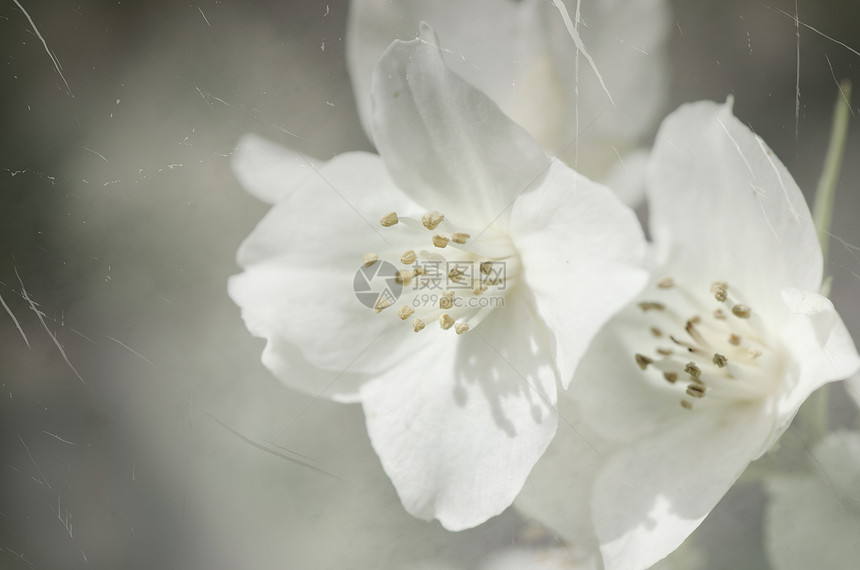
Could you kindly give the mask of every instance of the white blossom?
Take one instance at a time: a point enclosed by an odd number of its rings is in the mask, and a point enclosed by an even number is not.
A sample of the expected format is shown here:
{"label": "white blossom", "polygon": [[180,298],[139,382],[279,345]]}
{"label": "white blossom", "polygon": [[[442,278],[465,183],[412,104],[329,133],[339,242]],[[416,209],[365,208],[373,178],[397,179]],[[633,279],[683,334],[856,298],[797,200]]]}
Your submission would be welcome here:
{"label": "white blossom", "polygon": [[[809,211],[792,177],[763,141],[732,116],[730,106],[703,102],[683,106],[663,122],[650,158],[647,185],[655,276],[640,297],[611,321],[592,343],[560,405],[560,413],[575,429],[562,429],[543,459],[537,465],[518,502],[520,508],[551,526],[585,552],[600,552],[606,568],[646,568],[670,553],[695,529],[752,460],[764,453],[788,426],[802,402],[822,384],[847,377],[860,367],[855,345],[830,300],[818,294],[822,281],[822,256]],[[548,488],[569,490],[567,497],[543,493]]]}
{"label": "white blossom", "polygon": [[[488,99],[445,67],[434,32],[424,25],[419,39],[391,44],[375,70],[372,128],[380,155],[348,153],[316,166],[252,136],[240,142],[234,168],[251,192],[276,203],[239,250],[238,259],[244,271],[230,280],[229,291],[252,334],[266,339],[262,362],[287,385],[320,397],[363,404],[370,439],[407,510],[420,518],[438,518],[447,529],[458,530],[479,524],[507,507],[556,432],[556,385],[568,385],[576,365],[596,331],[640,290],[648,276],[639,266],[646,246],[636,216],[608,190],[547,157],[534,141]],[[357,272],[387,264],[397,269],[387,282],[403,287],[399,298],[380,296],[368,308],[352,292]],[[428,276],[420,263],[444,263],[445,287],[427,301]],[[453,273],[452,264],[464,264],[469,273]]]}

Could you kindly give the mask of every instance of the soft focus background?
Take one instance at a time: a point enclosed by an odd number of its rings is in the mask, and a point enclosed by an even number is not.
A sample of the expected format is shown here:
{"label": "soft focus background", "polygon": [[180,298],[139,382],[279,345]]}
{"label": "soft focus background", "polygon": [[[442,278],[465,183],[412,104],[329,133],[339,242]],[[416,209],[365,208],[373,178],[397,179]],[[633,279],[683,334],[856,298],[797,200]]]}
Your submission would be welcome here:
{"label": "soft focus background", "polygon": [[[474,530],[454,535],[404,514],[365,437],[361,408],[316,401],[278,386],[258,361],[263,342],[249,336],[225,289],[226,278],[237,271],[234,251],[267,209],[240,189],[229,169],[231,151],[241,133],[255,132],[324,160],[346,150],[372,150],[359,125],[344,62],[345,0],[274,1],[122,2],[3,0],[0,4],[0,113],[0,297],[8,308],[0,313],[0,568],[477,568],[485,551],[541,539],[512,512]],[[797,1],[801,25],[794,27],[795,0],[677,0],[671,41],[672,87],[668,111],[685,101],[735,95],[735,112],[768,142],[809,195],[814,190],[825,152],[838,79],[851,78],[860,92],[860,4],[855,0]],[[760,568],[766,565],[761,528],[764,492],[753,482],[735,487],[694,536],[695,557],[710,567]],[[860,122],[851,126],[834,219],[831,271],[835,278],[832,297],[856,339],[860,334]],[[834,426],[850,425],[852,409],[841,386],[834,389]]]}

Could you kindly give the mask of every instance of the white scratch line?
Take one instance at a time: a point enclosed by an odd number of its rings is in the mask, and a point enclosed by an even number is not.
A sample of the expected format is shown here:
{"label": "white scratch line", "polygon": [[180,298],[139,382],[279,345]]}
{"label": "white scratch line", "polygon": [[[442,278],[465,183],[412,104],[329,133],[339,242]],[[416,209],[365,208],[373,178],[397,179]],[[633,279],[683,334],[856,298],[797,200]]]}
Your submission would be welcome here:
{"label": "white scratch line", "polygon": [[197,6],[200,13],[206,23],[209,27],[211,30],[211,25],[207,18],[200,7],[199,8],[199,5]]}
{"label": "white scratch line", "polygon": [[795,8],[796,48],[796,89],[795,112],[795,140],[797,141],[799,137],[799,122],[800,100],[800,64],[801,60],[800,45],[800,40],[798,4],[797,0],[795,0]]}
{"label": "white scratch line", "polygon": [[19,332],[23,338],[28,348],[31,348],[28,340],[19,322],[1,295],[0,296],[0,301],[7,312],[12,319],[16,326]]}
{"label": "white scratch line", "polygon": [[105,162],[109,162],[107,158],[100,153],[96,151],[85,146],[82,146],[82,148],[94,154],[104,160]]}
{"label": "white scratch line", "polygon": [[122,342],[115,338],[108,335],[104,333],[100,333],[105,337],[115,342],[135,355],[142,359],[157,370],[161,371],[158,366],[153,362],[149,359]]}
{"label": "white scratch line", "polygon": [[772,10],[776,10],[797,23],[831,41],[847,49],[856,55],[860,57],[860,51],[859,51],[840,41],[801,21],[796,17],[788,13],[781,9],[775,9],[768,6],[764,6]]}
{"label": "white scratch line", "polygon": [[719,119],[717,119],[718,122],[731,142],[732,142],[736,149],[738,154],[745,164],[751,175],[754,180],[756,179],[755,173],[751,165],[745,156],[739,144],[732,136],[723,122]]}
{"label": "white scratch line", "polygon": [[[19,439],[22,444],[45,485],[50,489],[52,489],[44,474],[39,467],[28,447],[21,436],[18,433],[17,435]],[[34,480],[39,481],[37,479],[33,478]]]}
{"label": "white scratch line", "polygon": [[833,78],[839,92],[842,98],[850,112],[853,119],[855,116],[855,112],[851,106],[849,101],[838,80],[835,75],[834,69],[830,60],[825,52],[825,57],[827,61]]}
{"label": "white scratch line", "polygon": [[22,296],[29,303],[30,307],[34,312],[45,330],[57,348],[66,363],[81,382],[85,385],[87,384],[77,371],[70,361],[66,353],[54,334],[50,330],[45,322],[43,314],[36,306],[34,302],[29,296],[26,291],[16,267],[15,272],[21,287]]}
{"label": "white scratch line", "polygon": [[764,142],[758,135],[754,135],[757,143],[763,154],[770,165],[781,187],[787,203],[788,203],[789,211],[795,222],[799,221],[801,217],[791,200],[788,190],[782,177],[772,157],[772,153],[769,151]]}
{"label": "white scratch line", "polygon": [[[614,101],[593,59],[587,50],[580,36],[578,31],[574,26],[567,9],[562,0],[553,0],[553,3],[560,13],[567,29],[576,46],[578,51],[582,53],[586,58],[597,77],[603,89],[613,106],[615,107]],[[579,2],[577,2],[577,21],[579,21]]]}
{"label": "white scratch line", "polygon": [[76,443],[66,440],[62,438],[56,434],[43,430],[42,433],[46,434],[53,437],[58,440],[64,443],[75,446],[79,446]]}
{"label": "white scratch line", "polygon": [[13,0],[20,10],[22,11],[32,27],[36,35],[41,41],[46,51],[54,65],[55,69],[62,79],[70,96],[75,97],[72,93],[69,85],[61,70],[61,67],[59,61],[56,57],[50,50],[44,38],[36,27],[35,23],[29,14],[20,3],[18,0]]}

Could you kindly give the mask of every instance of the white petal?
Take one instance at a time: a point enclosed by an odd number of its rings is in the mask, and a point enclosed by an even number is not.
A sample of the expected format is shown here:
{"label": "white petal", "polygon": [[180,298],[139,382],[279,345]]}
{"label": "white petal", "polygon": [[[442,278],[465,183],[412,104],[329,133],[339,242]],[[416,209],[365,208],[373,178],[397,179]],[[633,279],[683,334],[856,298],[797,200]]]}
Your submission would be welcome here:
{"label": "white petal", "polygon": [[814,454],[816,461],[816,472],[807,476],[777,476],[765,482],[769,498],[765,519],[765,539],[769,560],[776,570],[803,568],[854,569],[860,556],[860,444],[860,434],[853,432],[838,432],[830,434],[815,447]]}
{"label": "white petal", "polygon": [[595,527],[607,570],[647,568],[673,551],[692,533],[744,470],[772,428],[758,407],[751,405],[745,408],[739,406],[723,409],[720,414],[694,408],[689,414],[612,456],[598,476],[594,492],[593,507]]}
{"label": "white petal", "polygon": [[291,189],[304,184],[310,179],[318,176],[322,163],[309,157],[304,156],[253,134],[247,134],[240,139],[234,152],[231,164],[235,175],[243,187],[255,197],[269,204],[274,204],[287,194]]}
{"label": "white petal", "polygon": [[648,190],[652,235],[666,257],[666,263],[691,275],[701,275],[704,280],[721,280],[742,285],[744,294],[756,300],[755,311],[772,311],[779,302],[779,289],[793,287],[811,291],[818,290],[821,282],[822,259],[817,237],[806,202],[790,174],[765,143],[732,115],[730,105],[700,102],[683,106],[663,121],[653,149],[648,177]]}
{"label": "white petal", "polygon": [[[661,0],[563,0],[594,66],[590,65],[584,53],[578,51],[556,7],[549,1],[541,3],[554,66],[563,89],[567,106],[565,115],[553,119],[565,127],[564,141],[550,151],[555,154],[564,151],[561,157],[569,164],[590,177],[601,178],[616,161],[619,153],[623,155],[653,126],[665,103],[668,86],[666,46],[672,21],[668,2]],[[576,26],[577,10],[580,10],[580,22]]]}
{"label": "white petal", "polygon": [[645,251],[644,237],[635,214],[625,206],[606,188],[583,177],[556,160],[538,187],[520,196],[514,204],[509,231],[521,258],[525,280],[534,294],[539,313],[555,336],[555,357],[564,388],[569,384],[576,366],[595,334],[611,316],[629,302],[645,284],[648,275],[640,267]]}
{"label": "white petal", "polygon": [[788,354],[797,362],[798,383],[784,395],[779,404],[783,414],[792,416],[808,396],[825,383],[848,378],[860,369],[860,359],[850,335],[830,300],[820,295],[795,289],[787,289],[782,291],[782,297],[792,314],[781,330]]}
{"label": "white petal", "polygon": [[[410,40],[416,37],[420,22],[426,21],[438,31],[444,50],[446,64],[456,73],[485,93],[505,111],[509,111],[514,98],[516,80],[530,69],[535,45],[542,46],[543,36],[533,15],[536,0],[472,0],[465,2],[458,0],[399,0],[393,3],[387,0],[351,0],[349,11],[346,55],[360,117],[366,131],[370,135],[371,113],[371,79],[374,66],[393,40]],[[505,41],[492,41],[502,37]]]}
{"label": "white petal", "polygon": [[426,347],[361,389],[370,438],[407,511],[420,518],[436,518],[450,531],[472,527],[503,511],[514,500],[530,470],[556,432],[556,375],[549,362],[542,325],[535,321],[525,303],[509,298],[510,303],[484,320],[479,327],[458,337],[453,331],[427,327],[420,335],[429,334]]}
{"label": "white petal", "polygon": [[373,94],[374,100],[373,125],[374,139],[394,181],[418,203],[440,211],[456,223],[470,222],[487,224],[494,221],[513,201],[515,197],[541,176],[550,161],[528,134],[504,115],[492,101],[445,67],[435,35],[426,23],[421,25],[421,38],[407,42],[395,41],[382,57],[374,72]]}
{"label": "white petal", "polygon": [[266,364],[289,385],[316,393],[318,388],[316,380],[288,373],[288,368],[277,364],[278,360],[288,361],[291,356],[271,354],[281,347],[294,345],[312,365],[337,373],[345,371],[373,373],[408,354],[413,337],[405,336],[407,342],[392,341],[389,337],[404,338],[403,330],[388,325],[402,323],[390,314],[378,315],[358,301],[353,291],[354,277],[366,253],[383,251],[392,246],[389,240],[397,233],[383,233],[378,219],[391,210],[409,211],[416,207],[394,187],[378,157],[362,153],[340,155],[320,169],[320,176],[311,177],[302,185],[292,189],[267,215],[241,246],[238,257],[245,271],[229,280],[229,294],[240,307],[251,331],[270,340]]}

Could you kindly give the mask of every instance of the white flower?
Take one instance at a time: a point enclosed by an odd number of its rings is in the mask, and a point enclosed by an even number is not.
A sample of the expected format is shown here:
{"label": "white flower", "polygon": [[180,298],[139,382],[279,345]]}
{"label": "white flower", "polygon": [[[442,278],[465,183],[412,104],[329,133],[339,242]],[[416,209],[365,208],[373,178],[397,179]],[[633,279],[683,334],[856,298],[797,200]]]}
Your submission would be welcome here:
{"label": "white flower", "polygon": [[370,134],[372,119],[370,89],[373,66],[393,38],[412,39],[421,19],[430,23],[440,34],[447,64],[470,83],[486,93],[501,109],[529,132],[549,154],[558,156],[591,178],[603,177],[622,154],[632,149],[654,124],[663,106],[668,85],[665,46],[672,20],[665,0],[568,0],[564,3],[586,50],[578,50],[557,8],[549,0],[393,0],[351,0],[348,25],[347,59],[362,123]]}
{"label": "white flower", "polygon": [[[643,287],[647,274],[637,267],[646,246],[635,216],[606,189],[552,160],[488,99],[445,67],[433,32],[424,25],[420,39],[392,44],[375,71],[373,133],[381,156],[359,153],[342,154],[320,167],[299,164],[285,151],[276,151],[256,138],[243,140],[234,167],[254,194],[278,201],[242,246],[237,257],[245,272],[230,279],[229,289],[252,333],[267,340],[262,362],[289,386],[338,401],[363,403],[370,439],[409,513],[424,518],[435,517],[453,531],[479,524],[508,506],[556,431],[556,383],[568,384],[579,359],[599,327]],[[380,297],[368,308],[357,301],[352,285],[358,269],[396,265],[388,285],[404,285],[399,300]],[[445,264],[446,293],[414,287],[430,283],[423,263]],[[466,275],[452,272],[455,262],[468,267]],[[282,178],[295,186],[279,188]]]}
{"label": "white flower", "polygon": [[[704,102],[685,106],[667,118],[659,131],[649,164],[648,191],[655,260],[655,278],[642,295],[604,328],[583,359],[558,411],[579,430],[562,430],[534,471],[517,504],[586,551],[600,549],[606,568],[645,568],[670,553],[695,529],[750,462],[766,451],[785,429],[804,400],[822,384],[851,375],[860,364],[853,342],[830,301],[817,293],[822,281],[822,258],[810,214],[794,180],[768,147],[733,116],[729,106]],[[542,496],[546,488],[572,490],[566,498]]]}
{"label": "white flower", "polygon": [[810,463],[813,473],[776,475],[768,478],[765,483],[769,498],[765,518],[765,540],[769,561],[776,570],[800,568],[854,569],[860,559],[860,433],[844,431],[829,434],[812,449]]}

